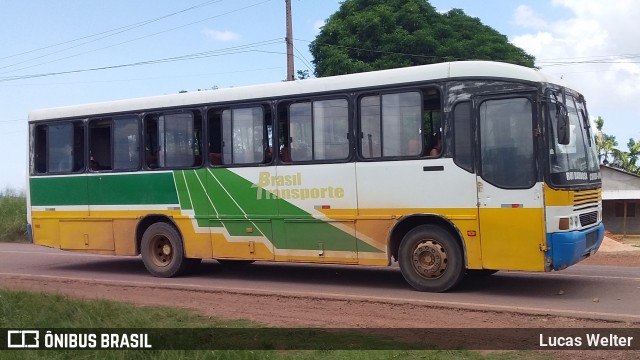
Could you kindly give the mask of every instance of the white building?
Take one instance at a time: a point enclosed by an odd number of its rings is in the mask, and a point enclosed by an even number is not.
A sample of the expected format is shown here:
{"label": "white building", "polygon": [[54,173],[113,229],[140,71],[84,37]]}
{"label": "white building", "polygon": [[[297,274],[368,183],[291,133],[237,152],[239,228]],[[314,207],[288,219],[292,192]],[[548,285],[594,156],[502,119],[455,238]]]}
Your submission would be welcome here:
{"label": "white building", "polygon": [[614,234],[625,235],[640,235],[640,176],[623,170],[604,165],[601,165],[602,181],[603,219],[606,230]]}

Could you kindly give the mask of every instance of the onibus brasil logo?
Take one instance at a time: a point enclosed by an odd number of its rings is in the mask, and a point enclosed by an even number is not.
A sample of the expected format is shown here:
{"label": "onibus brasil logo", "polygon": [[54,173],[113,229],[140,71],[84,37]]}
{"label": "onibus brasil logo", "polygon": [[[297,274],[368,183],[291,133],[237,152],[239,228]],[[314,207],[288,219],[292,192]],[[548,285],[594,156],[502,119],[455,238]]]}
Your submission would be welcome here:
{"label": "onibus brasil logo", "polygon": [[66,333],[55,333],[50,330],[45,331],[42,336],[40,330],[7,330],[7,348],[10,349],[151,349],[152,346],[149,341],[149,335],[145,333]]}

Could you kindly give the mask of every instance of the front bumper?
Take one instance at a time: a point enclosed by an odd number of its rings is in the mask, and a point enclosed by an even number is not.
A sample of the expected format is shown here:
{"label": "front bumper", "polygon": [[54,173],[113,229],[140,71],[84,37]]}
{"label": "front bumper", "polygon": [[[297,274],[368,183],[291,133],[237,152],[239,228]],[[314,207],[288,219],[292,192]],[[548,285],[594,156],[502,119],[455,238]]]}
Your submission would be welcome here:
{"label": "front bumper", "polygon": [[561,270],[573,265],[594,253],[598,250],[604,237],[604,226],[602,223],[592,228],[577,231],[553,233],[547,234],[547,245],[548,249],[545,255],[547,266],[547,270]]}

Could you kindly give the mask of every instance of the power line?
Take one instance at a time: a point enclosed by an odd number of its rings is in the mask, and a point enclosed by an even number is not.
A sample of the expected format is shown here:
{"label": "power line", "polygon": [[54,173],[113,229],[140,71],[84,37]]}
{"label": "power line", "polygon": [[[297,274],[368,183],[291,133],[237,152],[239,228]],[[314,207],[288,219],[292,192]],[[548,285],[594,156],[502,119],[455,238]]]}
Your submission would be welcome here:
{"label": "power line", "polygon": [[[276,66],[278,67],[255,68],[221,72],[185,75],[173,76],[159,76],[139,78],[131,78],[108,80],[81,81],[59,82],[33,83],[25,83],[17,84],[14,86],[54,86],[65,85],[88,84],[119,83],[119,82],[147,81],[154,80],[165,79],[212,76],[255,72],[273,70],[282,70],[283,66]],[[8,84],[2,85],[7,86]]]}
{"label": "power line", "polygon": [[294,50],[300,55],[300,58],[309,71],[313,72],[313,67],[304,56],[298,49],[294,44],[293,46]]}
{"label": "power line", "polygon": [[28,119],[24,118],[19,118],[17,119],[1,120],[0,119],[0,123],[7,123],[12,122],[25,121]]}
{"label": "power line", "polygon": [[25,79],[77,73],[88,72],[136,66],[137,66],[189,60],[228,55],[251,52],[257,52],[277,54],[282,54],[282,52],[278,52],[263,50],[258,50],[254,48],[281,43],[282,39],[274,39],[242,45],[221,49],[206,52],[196,53],[167,58],[150,60],[131,63],[114,65],[99,67],[64,71],[47,73],[22,75],[16,76],[0,77],[0,82],[19,80]]}
{"label": "power line", "polygon": [[209,5],[210,4],[225,1],[223,0],[212,0],[178,11],[159,17],[113,29],[90,35],[39,48],[16,54],[3,57],[0,58],[2,60],[19,56],[59,46],[64,45],[98,36],[105,35],[96,39],[70,47],[16,63],[0,67],[2,69],[45,57],[97,41],[150,24],[185,12]]}
{"label": "power line", "polygon": [[604,58],[609,59],[615,58],[624,59],[636,58],[640,57],[640,54],[621,54],[617,55],[598,55],[578,57],[551,58],[542,59],[538,61],[545,62],[557,62],[563,60],[569,60],[576,61],[579,59],[589,60],[590,59]]}
{"label": "power line", "polygon": [[266,0],[260,2],[230,11],[193,22],[179,26],[133,39],[115,44],[96,49],[91,50],[61,58],[37,64],[5,72],[0,73],[1,74],[6,74],[39,66],[71,58],[93,52],[121,45],[146,38],[157,35],[165,33],[182,28],[209,20],[227,15],[244,10],[273,1],[274,0]]}
{"label": "power line", "polygon": [[543,63],[538,65],[546,67],[568,66],[573,65],[597,65],[602,64],[600,65],[621,64],[640,64],[640,61],[568,61],[566,62],[561,62]]}

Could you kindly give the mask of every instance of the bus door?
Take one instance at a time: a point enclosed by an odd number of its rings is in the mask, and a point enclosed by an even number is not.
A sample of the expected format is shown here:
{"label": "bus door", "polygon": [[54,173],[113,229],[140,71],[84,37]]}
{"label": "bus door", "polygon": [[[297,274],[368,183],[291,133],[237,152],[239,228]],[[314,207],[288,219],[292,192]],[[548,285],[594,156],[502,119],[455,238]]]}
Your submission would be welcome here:
{"label": "bus door", "polygon": [[537,109],[534,93],[523,93],[514,95],[474,98],[474,105],[478,115],[478,165],[477,186],[482,257],[483,267],[487,269],[518,270],[544,270],[544,255],[540,247],[545,243],[543,192],[536,159],[537,126],[535,121]]}

